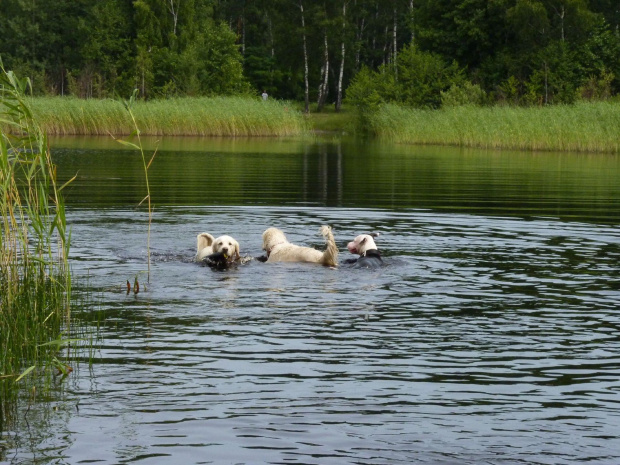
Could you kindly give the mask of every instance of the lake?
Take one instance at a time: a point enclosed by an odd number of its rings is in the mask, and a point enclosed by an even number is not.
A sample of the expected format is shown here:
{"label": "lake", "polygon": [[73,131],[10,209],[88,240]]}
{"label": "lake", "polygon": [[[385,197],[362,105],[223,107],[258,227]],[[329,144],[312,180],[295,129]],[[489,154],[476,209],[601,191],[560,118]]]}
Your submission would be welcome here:
{"label": "lake", "polygon": [[[100,343],[91,363],[80,362],[52,400],[25,407],[0,437],[0,461],[12,463],[117,463],[470,464],[620,464],[620,156],[562,153],[524,153],[390,145],[351,140],[251,140],[171,138],[160,142],[149,175],[154,211],[151,233],[151,271],[147,278],[147,214],[140,202],[146,194],[142,158],[105,138],[64,138],[51,141],[60,179],[78,176],[67,190],[68,220],[72,227],[72,264],[75,275],[88,282],[98,303],[91,310],[93,322],[100,321]],[[228,234],[240,241],[242,255],[260,257],[262,232],[271,225],[283,229],[292,243],[324,248],[318,229],[324,223],[332,226],[343,262],[351,256],[345,245],[361,232],[380,232],[377,243],[387,265],[377,271],[341,266],[335,269],[308,264],[266,264],[255,260],[223,272],[193,263],[197,233]],[[126,292],[126,281],[141,283],[140,293]],[[152,151],[156,142],[147,138],[145,145]]]}

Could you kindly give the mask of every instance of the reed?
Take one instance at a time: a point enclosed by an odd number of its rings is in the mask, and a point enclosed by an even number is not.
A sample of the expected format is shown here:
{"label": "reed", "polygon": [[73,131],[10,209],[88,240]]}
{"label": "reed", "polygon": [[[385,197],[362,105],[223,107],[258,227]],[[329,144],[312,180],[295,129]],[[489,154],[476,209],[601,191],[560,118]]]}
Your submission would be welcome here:
{"label": "reed", "polygon": [[[57,372],[66,373],[68,369],[58,355],[60,349],[71,344],[71,300],[72,278],[68,262],[70,234],[66,221],[62,189],[56,182],[56,168],[52,162],[46,136],[36,122],[24,96],[29,81],[19,79],[11,72],[6,72],[0,62],[0,117],[5,127],[11,127],[11,133],[0,131],[0,401],[13,392],[16,381],[37,383]],[[44,373],[49,376],[26,376],[35,373]]]}
{"label": "reed", "polygon": [[[164,136],[289,136],[303,134],[306,128],[303,115],[287,102],[272,100],[264,101],[247,97],[198,97],[196,98],[175,98],[163,100],[136,101],[133,110],[136,124],[140,127],[143,135]],[[34,115],[44,132],[50,135],[127,135],[131,133],[134,126],[133,120],[117,100],[85,100],[68,97],[37,97],[29,100]]]}
{"label": "reed", "polygon": [[385,106],[371,118],[371,132],[382,138],[398,143],[415,144],[449,145],[490,149],[503,149],[547,151],[616,152],[620,151],[620,104],[611,102],[581,103],[573,105],[562,105],[542,107],[512,107],[504,106],[484,107],[464,106],[433,110],[409,109],[392,105]]}
{"label": "reed", "polygon": [[[141,137],[141,130],[137,122],[134,114],[134,110],[137,100],[138,89],[135,89],[129,100],[122,102],[125,109],[129,115],[134,129],[132,135],[136,135],[137,143],[124,140],[117,139],[118,142],[124,145],[135,149],[140,152],[145,176],[145,182],[147,194],[145,198],[138,204],[140,205],[146,201],[147,202],[148,216],[147,245],[147,282],[150,282],[150,267],[151,263],[150,244],[153,211],[148,173],[150,167],[157,152],[156,148],[147,164],[146,156]],[[134,284],[136,292],[139,287],[137,275]]]}

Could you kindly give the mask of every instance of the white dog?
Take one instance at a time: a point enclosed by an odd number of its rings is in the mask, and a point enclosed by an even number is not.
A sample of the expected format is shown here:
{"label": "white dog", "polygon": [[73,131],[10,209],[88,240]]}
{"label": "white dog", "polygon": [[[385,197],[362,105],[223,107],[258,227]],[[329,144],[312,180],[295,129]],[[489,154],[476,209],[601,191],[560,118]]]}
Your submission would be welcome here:
{"label": "white dog", "polygon": [[197,235],[197,253],[195,259],[197,261],[201,261],[208,256],[215,253],[224,253],[229,261],[233,261],[240,258],[240,247],[238,242],[233,238],[231,236],[225,235],[215,238],[210,233],[202,233]]}
{"label": "white dog", "polygon": [[327,248],[324,252],[308,247],[298,246],[288,242],[287,238],[281,230],[273,227],[266,230],[262,235],[263,241],[263,248],[267,253],[267,262],[304,262],[317,263],[328,266],[337,266],[338,262],[338,250],[330,226],[322,226],[319,231],[326,240]]}
{"label": "white dog", "polygon": [[373,238],[379,235],[377,232],[372,234],[363,234],[359,235],[352,241],[347,244],[347,248],[352,254],[356,254],[360,256],[358,259],[348,261],[348,263],[354,263],[356,267],[375,268],[383,265],[383,261]]}

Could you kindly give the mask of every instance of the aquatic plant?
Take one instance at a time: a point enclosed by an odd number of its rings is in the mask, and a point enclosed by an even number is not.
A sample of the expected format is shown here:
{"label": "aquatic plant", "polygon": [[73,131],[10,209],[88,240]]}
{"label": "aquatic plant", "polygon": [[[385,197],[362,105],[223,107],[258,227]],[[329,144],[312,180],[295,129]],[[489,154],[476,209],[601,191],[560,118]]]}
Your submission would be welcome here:
{"label": "aquatic plant", "polygon": [[560,105],[540,107],[519,107],[499,106],[487,107],[459,106],[433,110],[412,109],[393,105],[385,105],[372,117],[371,132],[380,137],[397,143],[449,145],[490,149],[543,150],[598,152],[619,152],[620,140],[617,136],[620,125],[620,104],[609,102],[581,102],[573,105]]}
{"label": "aquatic plant", "polygon": [[0,401],[10,391],[15,382],[29,379],[32,372],[65,373],[69,371],[58,355],[59,349],[70,344],[72,278],[68,262],[70,234],[66,221],[62,189],[57,183],[55,166],[52,162],[46,135],[37,123],[24,95],[29,84],[28,80],[21,80],[9,71],[5,71],[0,61],[0,117],[4,127],[9,127],[11,131],[0,130]]}
{"label": "aquatic plant", "polygon": [[[137,99],[138,89],[135,89],[129,100],[123,101],[123,105],[130,117],[134,130],[131,136],[135,135],[137,139],[137,144],[128,141],[117,139],[118,142],[124,145],[135,149],[139,151],[141,155],[143,165],[147,195],[139,204],[140,205],[147,200],[148,218],[147,241],[147,281],[150,282],[150,266],[151,262],[150,251],[150,240],[152,220],[152,208],[150,187],[149,183],[148,170],[156,154],[157,150],[156,148],[147,164],[145,151],[141,141],[141,131],[136,120],[134,113],[134,109]],[[138,279],[136,275],[134,286],[136,294],[139,288]]]}
{"label": "aquatic plant", "polygon": [[[146,101],[136,100],[132,110],[136,123],[141,129],[142,135],[166,136],[171,135],[216,136],[285,136],[298,135],[305,132],[305,123],[302,114],[288,103],[272,99],[264,101],[248,97],[202,97],[198,98],[176,98]],[[85,100],[68,97],[37,97],[29,100],[33,114],[45,132],[50,135],[127,135],[133,132],[133,119],[116,100]]]}

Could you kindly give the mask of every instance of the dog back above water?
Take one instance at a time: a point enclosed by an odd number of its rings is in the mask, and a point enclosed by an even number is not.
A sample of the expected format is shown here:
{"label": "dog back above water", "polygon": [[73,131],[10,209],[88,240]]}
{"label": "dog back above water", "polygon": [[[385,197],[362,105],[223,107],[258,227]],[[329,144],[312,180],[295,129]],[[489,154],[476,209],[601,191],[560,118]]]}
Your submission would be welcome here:
{"label": "dog back above water", "polygon": [[290,243],[283,232],[279,229],[274,227],[268,229],[262,234],[263,242],[263,249],[267,254],[267,263],[282,262],[304,262],[321,264],[327,266],[338,266],[338,249],[330,226],[322,226],[319,231],[326,241],[326,250],[322,252],[318,250],[308,247],[300,246]]}

